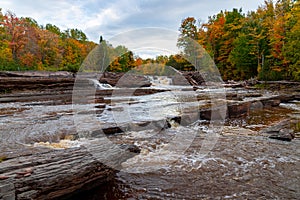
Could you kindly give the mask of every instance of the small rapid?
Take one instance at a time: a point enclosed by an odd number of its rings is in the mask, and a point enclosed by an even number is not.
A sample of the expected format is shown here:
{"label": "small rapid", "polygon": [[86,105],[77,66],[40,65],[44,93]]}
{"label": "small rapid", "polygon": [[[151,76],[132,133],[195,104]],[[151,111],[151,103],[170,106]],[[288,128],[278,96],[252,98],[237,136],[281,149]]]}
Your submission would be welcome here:
{"label": "small rapid", "polygon": [[90,84],[95,87],[95,89],[99,90],[104,89],[114,89],[112,88],[114,87],[109,84],[105,83],[101,83],[96,79],[88,79],[89,83]]}
{"label": "small rapid", "polygon": [[171,78],[167,76],[146,76],[150,81],[152,86],[161,86],[172,85],[172,78]]}

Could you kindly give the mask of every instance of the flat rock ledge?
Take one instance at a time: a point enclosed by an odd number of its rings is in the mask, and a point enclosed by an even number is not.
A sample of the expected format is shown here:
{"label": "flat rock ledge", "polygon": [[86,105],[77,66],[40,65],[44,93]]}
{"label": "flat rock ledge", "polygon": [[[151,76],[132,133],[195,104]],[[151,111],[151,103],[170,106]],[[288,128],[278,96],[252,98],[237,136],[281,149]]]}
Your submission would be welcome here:
{"label": "flat rock ledge", "polygon": [[[226,118],[236,118],[248,115],[250,111],[257,110],[265,108],[270,108],[279,106],[280,103],[284,103],[289,102],[293,100],[299,100],[299,97],[296,95],[290,94],[284,94],[282,95],[276,95],[269,97],[265,97],[261,96],[254,99],[239,101],[230,101],[232,100],[227,101],[227,109]],[[212,108],[204,109],[200,110],[200,115],[202,119],[204,119],[211,120],[213,112],[214,119],[218,119],[218,116],[222,116],[219,112],[223,111],[222,107],[223,105],[219,106],[216,106]]]}
{"label": "flat rock ledge", "polygon": [[[124,145],[120,148],[116,146],[106,145],[99,139],[92,142],[87,146],[76,147],[67,149],[56,149],[35,147],[32,154],[28,153],[20,157],[11,158],[0,163],[0,200],[17,199],[34,199],[38,200],[51,199],[58,199],[79,191],[88,190],[99,185],[104,184],[113,179],[114,175],[120,167],[120,164],[137,153],[136,149],[132,154],[132,146],[124,147]],[[35,148],[40,148],[38,152]]]}

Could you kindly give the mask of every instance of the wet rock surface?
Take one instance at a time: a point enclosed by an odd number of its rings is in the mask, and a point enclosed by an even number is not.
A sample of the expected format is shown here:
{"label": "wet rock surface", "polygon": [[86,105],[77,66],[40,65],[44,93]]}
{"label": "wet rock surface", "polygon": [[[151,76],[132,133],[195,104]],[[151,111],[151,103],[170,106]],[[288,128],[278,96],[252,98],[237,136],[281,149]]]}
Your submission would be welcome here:
{"label": "wet rock surface", "polygon": [[109,84],[113,86],[122,87],[147,87],[151,86],[151,82],[145,77],[141,75],[137,75],[129,73],[117,73],[109,72],[105,72],[100,76],[99,81],[101,83],[105,83]]}
{"label": "wet rock surface", "polygon": [[73,78],[74,76],[74,74],[70,72],[64,71],[51,72],[47,71],[1,71],[0,74],[1,77],[19,77],[30,78],[37,77],[54,78]]}
{"label": "wet rock surface", "polygon": [[[277,91],[250,89],[232,85],[221,91],[217,88],[208,88],[198,85],[194,88],[189,85],[159,88],[151,87],[95,89],[90,93],[79,87],[75,97],[69,86],[64,90],[58,87],[29,90],[0,95],[0,135],[0,199],[10,198],[23,199],[51,199],[83,197],[87,199],[94,199],[101,195],[115,199],[156,199],[247,198],[259,198],[263,195],[267,198],[292,199],[299,196],[298,184],[299,140],[297,136],[299,129],[299,95],[297,91],[289,90]],[[201,156],[201,147],[213,126],[222,126],[221,120],[225,120],[224,128],[219,134],[217,142],[206,156]],[[175,144],[179,149],[188,139],[193,136],[191,144],[182,152],[173,152],[167,144]],[[146,167],[155,167],[152,172],[138,173]],[[112,186],[104,187],[103,184],[111,181],[115,181]],[[81,191],[92,191],[82,196]],[[172,141],[181,137],[180,143]],[[77,103],[72,105],[74,98]],[[225,107],[227,112],[222,113]],[[127,174],[126,169],[132,172]]]}
{"label": "wet rock surface", "polygon": [[[92,148],[99,153],[97,157],[85,148],[84,147],[70,148],[61,150],[57,149],[34,149],[35,153],[28,149],[27,154],[23,154],[22,157],[8,159],[0,164],[0,172],[2,179],[0,182],[0,199],[5,199],[9,197],[14,199],[54,199],[70,193],[87,190],[99,185],[104,184],[108,181],[113,179],[115,172],[114,167],[117,168],[119,164],[129,158],[127,153],[123,153],[119,151],[120,148],[113,149],[112,147],[109,148],[109,152],[102,146],[106,146],[101,142],[94,142],[93,144],[89,144],[89,148]],[[103,158],[99,157],[99,155],[105,155],[111,158],[109,166],[103,164]],[[135,147],[132,146],[127,148],[132,150],[133,152]]]}
{"label": "wet rock surface", "polygon": [[[150,198],[163,199],[257,199],[261,198],[270,199],[297,199],[299,194],[298,183],[299,185],[298,172],[299,154],[290,152],[297,152],[298,141],[292,144],[288,143],[279,143],[275,140],[245,136],[232,135],[230,136],[223,136],[219,138],[218,142],[207,156],[201,158],[200,145],[203,141],[204,137],[197,137],[191,147],[177,160],[169,160],[169,158],[160,159],[161,169],[145,173],[137,173],[135,174],[122,172],[118,173],[118,177],[121,192],[122,190],[125,194],[122,199],[146,199]],[[171,165],[166,164],[175,162]]]}
{"label": "wet rock surface", "polygon": [[295,138],[295,133],[293,129],[291,129],[291,124],[292,124],[291,120],[284,120],[276,124],[271,126],[260,131],[262,134],[266,134],[269,138],[274,139],[285,141],[290,141]]}

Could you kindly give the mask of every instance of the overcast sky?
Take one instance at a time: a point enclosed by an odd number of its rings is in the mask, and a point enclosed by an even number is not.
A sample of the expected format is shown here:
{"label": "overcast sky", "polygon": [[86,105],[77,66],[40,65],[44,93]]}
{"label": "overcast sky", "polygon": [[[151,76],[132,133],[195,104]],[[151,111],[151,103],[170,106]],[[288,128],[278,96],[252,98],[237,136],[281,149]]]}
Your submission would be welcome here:
{"label": "overcast sky", "polygon": [[[204,22],[207,21],[208,17],[216,14],[221,10],[232,10],[232,8],[242,8],[244,12],[251,10],[256,10],[258,6],[263,4],[264,0],[1,0],[0,7],[3,13],[9,10],[13,12],[19,17],[30,17],[34,19],[41,25],[45,25],[49,23],[56,25],[63,30],[70,28],[77,28],[82,30],[87,35],[88,39],[97,42],[99,41],[99,36],[101,35],[109,42],[111,38],[132,30],[153,27],[162,27],[174,32],[178,31],[182,19],[191,16]],[[135,35],[140,35],[140,32]]]}

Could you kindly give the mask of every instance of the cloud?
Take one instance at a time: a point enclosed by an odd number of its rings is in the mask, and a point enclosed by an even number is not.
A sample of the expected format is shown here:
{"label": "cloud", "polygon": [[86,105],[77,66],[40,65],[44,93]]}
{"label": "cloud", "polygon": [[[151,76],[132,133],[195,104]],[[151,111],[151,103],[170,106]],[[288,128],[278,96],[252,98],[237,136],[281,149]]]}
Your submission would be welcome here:
{"label": "cloud", "polygon": [[232,0],[213,2],[213,0],[184,0],[186,1],[178,0],[167,0],[163,1],[153,0],[144,0],[140,1],[130,1],[135,3],[128,4],[128,1],[117,2],[113,7],[119,11],[120,18],[116,21],[107,20],[110,22],[98,27],[89,27],[91,31],[97,31],[103,33],[106,38],[117,34],[124,31],[136,28],[149,27],[164,27],[177,31],[183,18],[190,16],[192,16],[203,21],[207,21],[209,15],[210,16],[216,14],[221,10],[230,10],[234,7],[238,8],[245,7],[245,10],[255,10],[263,0],[252,1],[240,1]]}
{"label": "cloud", "polygon": [[3,6],[4,10],[10,10],[14,12],[17,16],[22,17],[31,17],[35,19],[39,24],[44,25],[48,23],[54,24],[62,28],[67,28],[73,26],[80,26],[81,22],[80,18],[84,15],[80,6],[80,5],[75,4],[70,1],[64,0],[41,1],[31,0],[11,0],[13,1],[5,0],[1,0],[5,3],[10,2],[12,4],[7,7]]}
{"label": "cloud", "polygon": [[20,17],[33,17],[41,26],[50,23],[56,25],[63,30],[70,28],[77,28],[86,33],[89,39],[98,42],[100,35],[104,36],[104,39],[109,40],[113,37],[125,32],[139,28],[156,27],[161,27],[177,31],[182,20],[188,16],[192,16],[203,21],[207,21],[208,17],[216,14],[221,10],[232,10],[233,7],[238,8],[242,7],[245,12],[249,10],[255,10],[258,6],[262,4],[264,0],[243,1],[231,0],[222,1],[218,0],[129,0],[112,0],[110,1],[104,0],[27,0],[1,0],[2,11],[10,10]]}
{"label": "cloud", "polygon": [[141,55],[153,55],[150,57],[154,57],[157,55],[166,55],[175,54],[180,51],[176,45],[179,32],[163,28],[158,28],[152,27],[154,28],[143,28],[135,29],[125,32],[123,32],[111,38],[110,38],[109,42],[114,46],[122,45],[126,47],[142,57]]}

